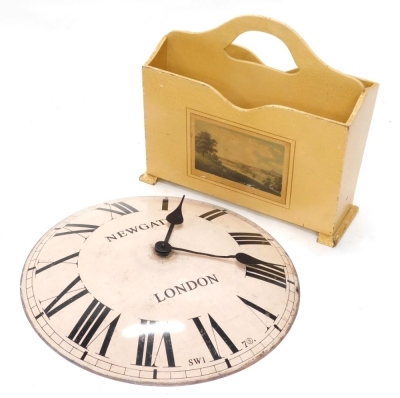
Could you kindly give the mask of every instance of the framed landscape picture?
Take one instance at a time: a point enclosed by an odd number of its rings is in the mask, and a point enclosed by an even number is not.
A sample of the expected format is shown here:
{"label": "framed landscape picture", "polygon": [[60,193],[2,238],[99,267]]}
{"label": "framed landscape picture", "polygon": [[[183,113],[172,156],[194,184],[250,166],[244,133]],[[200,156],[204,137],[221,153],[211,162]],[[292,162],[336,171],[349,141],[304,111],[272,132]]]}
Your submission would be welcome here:
{"label": "framed landscape picture", "polygon": [[293,142],[277,138],[272,135],[225,122],[206,115],[202,115],[191,112],[189,116],[190,124],[190,144],[189,148],[190,166],[189,174],[219,185],[260,197],[277,204],[288,205],[289,181],[289,175]]}

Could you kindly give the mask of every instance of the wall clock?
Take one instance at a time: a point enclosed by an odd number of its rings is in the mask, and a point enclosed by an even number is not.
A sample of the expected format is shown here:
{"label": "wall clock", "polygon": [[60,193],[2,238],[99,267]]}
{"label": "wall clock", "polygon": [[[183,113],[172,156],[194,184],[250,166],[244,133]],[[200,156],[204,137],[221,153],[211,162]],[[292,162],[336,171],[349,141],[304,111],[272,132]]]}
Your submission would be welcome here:
{"label": "wall clock", "polygon": [[40,239],[27,258],[21,278],[21,296],[26,314],[34,329],[49,346],[71,362],[100,375],[127,382],[154,385],[180,385],[207,381],[228,375],[247,367],[265,356],[281,342],[292,326],[299,307],[299,283],[293,264],[284,250],[266,231],[236,213],[208,203],[183,198],[135,197],[100,204],[76,213],[57,224]]}

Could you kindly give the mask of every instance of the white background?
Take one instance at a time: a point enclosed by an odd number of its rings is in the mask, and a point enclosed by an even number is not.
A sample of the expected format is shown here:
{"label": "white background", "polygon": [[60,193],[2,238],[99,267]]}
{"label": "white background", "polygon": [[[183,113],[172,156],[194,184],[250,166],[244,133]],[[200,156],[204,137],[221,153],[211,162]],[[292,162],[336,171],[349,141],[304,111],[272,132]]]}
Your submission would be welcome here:
{"label": "white background", "polygon": [[[399,182],[399,64],[398,55],[400,32],[394,1],[229,0],[109,1],[16,1],[0,0],[0,152],[1,194],[0,198],[1,300],[1,328],[2,396],[61,397],[133,397],[244,396],[287,397],[291,396],[324,397],[399,397],[399,293],[400,271],[398,230]],[[104,201],[136,195],[162,195],[181,196],[184,192],[193,199],[202,198],[239,212],[269,231],[288,252],[297,269],[301,286],[301,301],[298,316],[288,336],[269,356],[247,369],[232,376],[204,384],[172,388],[131,385],[100,377],[70,363],[50,349],[34,332],[24,314],[19,295],[20,275],[27,255],[39,238],[58,221],[79,210]],[[332,249],[316,243],[316,233],[165,182],[152,186],[139,182],[138,177],[145,169],[141,68],[164,34],[172,30],[204,31],[215,27],[232,18],[244,14],[258,14],[278,19],[295,29],[324,62],[343,72],[381,83],[354,202],[361,210],[337,248]],[[271,52],[263,44],[257,52],[267,56]]]}

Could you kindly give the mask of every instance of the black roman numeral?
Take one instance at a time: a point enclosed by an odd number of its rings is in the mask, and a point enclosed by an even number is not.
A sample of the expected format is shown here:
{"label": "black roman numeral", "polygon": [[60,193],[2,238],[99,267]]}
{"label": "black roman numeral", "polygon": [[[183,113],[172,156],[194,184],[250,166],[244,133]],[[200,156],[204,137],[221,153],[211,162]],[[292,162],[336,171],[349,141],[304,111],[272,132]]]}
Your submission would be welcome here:
{"label": "black roman numeral", "polygon": [[142,333],[139,337],[137,349],[136,361],[136,365],[141,366],[156,366],[155,364],[162,342],[164,345],[166,352],[168,367],[176,367],[175,362],[170,333],[169,331],[164,331],[162,338],[159,344],[157,351],[154,356],[154,329],[157,321],[141,319],[141,324],[143,328],[149,327],[149,333]]}
{"label": "black roman numeral", "polygon": [[233,233],[229,233],[233,238],[239,245],[270,245],[270,243],[262,234],[256,233],[241,233],[235,232]]}
{"label": "black roman numeral", "polygon": [[[210,353],[214,360],[218,360],[222,358],[219,354],[217,350],[205,329],[199,317],[192,318],[192,319],[204,341]],[[218,334],[231,351],[233,354],[239,351],[233,342],[213,318],[208,314],[212,329]]]}
{"label": "black roman numeral", "polygon": [[99,210],[108,212],[123,216],[129,214],[134,213],[139,211],[130,205],[124,202],[116,202],[118,203],[114,203],[110,204],[106,203],[105,204],[110,207],[106,208],[100,207],[95,210]]}
{"label": "black roman numeral", "polygon": [[37,319],[45,313],[49,318],[61,310],[74,302],[88,293],[88,289],[84,288],[77,293],[76,294],[60,304],[56,306],[57,303],[62,300],[64,296],[68,294],[73,287],[81,281],[79,276],[75,279],[58,295],[56,297],[40,314],[36,316]]}
{"label": "black roman numeral", "polygon": [[228,213],[224,210],[221,210],[217,209],[205,213],[199,216],[200,217],[210,221],[216,218],[224,215]]}
{"label": "black roman numeral", "polygon": [[91,233],[95,231],[99,226],[95,225],[85,224],[66,224],[63,228],[69,230],[66,232],[60,232],[55,234],[54,236],[59,236],[73,234]]}
{"label": "black roman numeral", "polygon": [[79,252],[77,252],[72,254],[55,261],[49,264],[38,269],[36,269],[36,274],[38,274],[44,271],[61,263],[67,262],[67,261],[76,257],[79,255]]}
{"label": "black roman numeral", "polygon": [[254,263],[248,264],[246,266],[246,276],[258,279],[275,285],[286,289],[286,279],[284,269],[282,266],[275,264],[267,262],[262,261],[254,258]]}
{"label": "black roman numeral", "polygon": [[[92,342],[95,334],[99,329],[111,309],[101,303],[96,299],[94,299],[82,315],[68,336],[67,337],[84,348],[86,348]],[[73,292],[73,289],[81,280],[79,276],[64,289],[61,292],[40,314],[36,316],[37,319],[45,314],[49,318],[85,295],[90,292],[85,288],[84,288],[68,299],[56,305],[59,302],[68,294]],[[99,355],[105,356],[110,342],[119,319],[120,315],[118,315],[115,319],[100,332],[100,334],[107,328],[108,328],[101,347],[100,350]],[[86,355],[84,353],[82,360]]]}
{"label": "black roman numeral", "polygon": [[276,316],[270,312],[261,307],[246,299],[239,296],[237,296],[243,303],[252,309],[257,311],[263,315],[267,316],[269,318],[274,321],[277,319],[277,316]]}
{"label": "black roman numeral", "polygon": [[[82,315],[68,336],[68,338],[81,346],[86,349],[91,342],[94,336],[111,310],[110,308],[101,303],[96,299],[94,299]],[[99,352],[99,355],[105,356],[110,342],[113,335],[120,316],[119,314],[106,328],[108,329]]]}
{"label": "black roman numeral", "polygon": [[168,198],[164,198],[162,201],[162,210],[168,210],[169,204],[169,200]]}

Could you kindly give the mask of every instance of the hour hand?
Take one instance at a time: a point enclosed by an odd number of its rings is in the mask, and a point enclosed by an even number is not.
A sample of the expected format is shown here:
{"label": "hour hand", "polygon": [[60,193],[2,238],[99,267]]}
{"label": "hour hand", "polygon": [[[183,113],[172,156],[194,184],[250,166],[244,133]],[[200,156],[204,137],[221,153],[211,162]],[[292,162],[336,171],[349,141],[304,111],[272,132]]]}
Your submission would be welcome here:
{"label": "hour hand", "polygon": [[163,256],[167,256],[171,251],[171,245],[168,243],[173,230],[176,225],[182,224],[184,220],[182,212],[182,206],[185,196],[184,194],[180,203],[176,209],[167,215],[166,219],[170,224],[168,231],[164,240],[162,241],[158,241],[155,245],[155,250],[159,255]]}
{"label": "hour hand", "polygon": [[185,196],[184,194],[183,196],[180,203],[176,209],[169,214],[167,215],[166,219],[171,225],[175,225],[182,224],[184,220],[182,212],[182,206]]}

